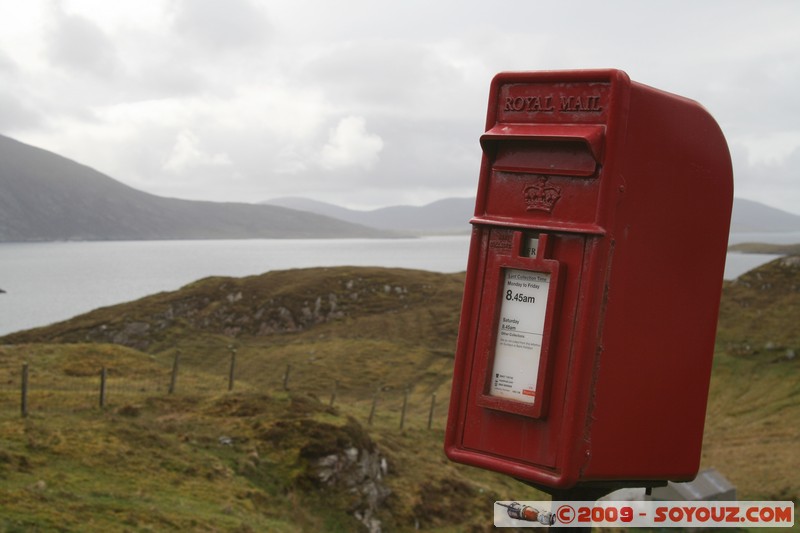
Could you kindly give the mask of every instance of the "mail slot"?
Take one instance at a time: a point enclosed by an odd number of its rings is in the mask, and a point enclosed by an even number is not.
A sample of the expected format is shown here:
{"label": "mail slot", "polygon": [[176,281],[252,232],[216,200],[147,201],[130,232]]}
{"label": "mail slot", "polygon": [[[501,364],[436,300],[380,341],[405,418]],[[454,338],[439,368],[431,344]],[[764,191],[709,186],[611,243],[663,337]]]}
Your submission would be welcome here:
{"label": "mail slot", "polygon": [[485,133],[480,137],[482,155],[445,441],[445,453],[454,461],[505,473],[549,491],[586,486],[642,486],[693,479],[698,470],[732,203],[732,169],[727,145],[718,124],[699,103],[634,82],[619,70],[499,73],[491,83]]}

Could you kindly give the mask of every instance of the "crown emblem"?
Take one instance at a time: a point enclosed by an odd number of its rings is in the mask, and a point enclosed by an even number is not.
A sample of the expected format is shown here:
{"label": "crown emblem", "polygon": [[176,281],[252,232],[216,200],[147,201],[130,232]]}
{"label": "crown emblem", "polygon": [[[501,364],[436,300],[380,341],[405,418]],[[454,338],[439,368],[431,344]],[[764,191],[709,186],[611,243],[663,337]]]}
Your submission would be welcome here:
{"label": "crown emblem", "polygon": [[547,183],[548,177],[544,176],[540,176],[538,182],[527,186],[524,190],[524,196],[528,211],[532,211],[536,210],[541,211],[551,212],[554,206],[561,196],[561,188]]}

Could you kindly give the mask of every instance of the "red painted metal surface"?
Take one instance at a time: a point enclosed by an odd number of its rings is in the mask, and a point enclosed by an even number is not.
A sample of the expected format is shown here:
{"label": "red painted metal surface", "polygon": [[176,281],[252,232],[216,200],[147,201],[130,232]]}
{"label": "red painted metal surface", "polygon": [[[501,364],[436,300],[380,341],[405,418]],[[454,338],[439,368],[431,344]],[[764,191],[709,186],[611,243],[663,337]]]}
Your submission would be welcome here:
{"label": "red painted metal surface", "polygon": [[[595,484],[646,485],[665,480],[692,480],[698,469],[733,194],[731,161],[725,140],[715,120],[696,102],[632,82],[624,72],[613,70],[501,73],[492,80],[472,235],[445,444],[446,453],[452,460],[504,473],[542,487],[562,490]],[[539,356],[536,373],[527,368],[516,377],[500,371],[532,345]],[[535,279],[545,280],[549,289],[514,289],[534,286]],[[532,334],[521,330],[520,321],[542,329]],[[532,237],[539,250],[533,255],[526,249]],[[543,319],[526,316],[527,310],[545,315]]]}

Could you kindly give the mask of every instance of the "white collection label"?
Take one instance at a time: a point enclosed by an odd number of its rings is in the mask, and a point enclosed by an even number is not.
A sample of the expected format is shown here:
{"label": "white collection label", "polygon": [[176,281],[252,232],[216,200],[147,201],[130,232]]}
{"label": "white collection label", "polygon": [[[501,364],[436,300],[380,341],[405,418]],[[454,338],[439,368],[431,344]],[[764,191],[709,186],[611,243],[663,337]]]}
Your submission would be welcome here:
{"label": "white collection label", "polygon": [[516,269],[505,269],[497,336],[491,380],[490,395],[530,403],[535,403],[536,390],[546,310],[551,277],[550,273],[534,272]]}

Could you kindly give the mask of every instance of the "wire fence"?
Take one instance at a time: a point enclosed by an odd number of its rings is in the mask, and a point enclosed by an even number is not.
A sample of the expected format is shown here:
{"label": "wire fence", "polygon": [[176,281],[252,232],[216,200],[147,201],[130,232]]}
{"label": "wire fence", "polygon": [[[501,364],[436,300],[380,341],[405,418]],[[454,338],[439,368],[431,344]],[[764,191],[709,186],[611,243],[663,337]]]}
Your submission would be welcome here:
{"label": "wire fence", "polygon": [[309,394],[328,406],[339,408],[366,425],[383,427],[436,429],[442,427],[445,407],[439,404],[445,399],[438,386],[418,387],[414,383],[404,388],[375,386],[372,391],[365,391],[365,384],[345,384],[321,375],[309,380],[304,365],[285,363],[265,367],[264,362],[256,357],[244,357],[231,349],[230,356],[201,361],[177,353],[169,360],[156,361],[142,374],[106,366],[67,371],[27,362],[15,365],[8,362],[0,368],[0,412],[7,414],[15,412],[21,417],[42,416],[68,411],[92,409],[102,410],[124,408],[153,397],[185,396],[204,397],[238,392]]}

